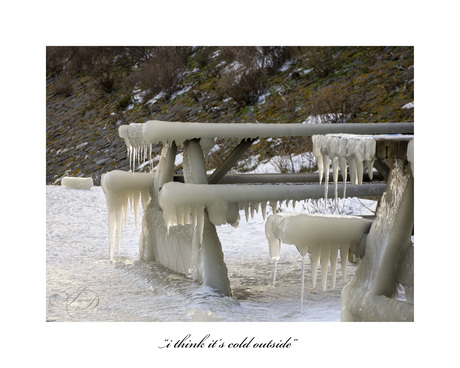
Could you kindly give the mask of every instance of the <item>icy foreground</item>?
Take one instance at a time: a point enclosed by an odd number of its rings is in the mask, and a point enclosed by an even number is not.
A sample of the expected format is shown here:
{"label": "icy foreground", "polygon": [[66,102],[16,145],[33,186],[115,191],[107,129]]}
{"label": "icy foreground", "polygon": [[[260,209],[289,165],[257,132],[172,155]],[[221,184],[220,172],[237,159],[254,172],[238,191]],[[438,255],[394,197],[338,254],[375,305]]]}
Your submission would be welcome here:
{"label": "icy foreground", "polygon": [[[118,321],[122,322],[141,321],[187,322],[193,321],[256,322],[321,322],[340,321],[341,293],[344,283],[338,278],[336,290],[329,289],[323,293],[307,293],[304,302],[304,312],[300,313],[299,303],[300,279],[300,257],[294,246],[282,247],[278,266],[277,287],[272,287],[272,266],[268,254],[264,228],[265,223],[260,212],[249,222],[242,221],[236,229],[229,225],[218,226],[217,230],[222,246],[232,286],[233,298],[226,298],[157,262],[139,262],[139,238],[142,231],[134,226],[135,220],[134,209],[128,211],[128,226],[122,226],[123,245],[116,263],[109,263],[107,249],[108,239],[106,201],[102,188],[97,186],[87,191],[70,189],[55,185],[46,187],[46,308],[47,321]],[[94,296],[98,298],[98,304],[94,309],[86,308],[83,297]],[[358,201],[347,200],[357,212],[365,210]],[[353,275],[355,266],[349,262],[346,273]],[[82,300],[70,303],[83,289]],[[306,281],[311,283],[311,273],[307,270]],[[143,216],[143,208],[139,206],[139,216]],[[244,218],[244,211],[239,212]],[[321,275],[317,275],[320,283]]]}

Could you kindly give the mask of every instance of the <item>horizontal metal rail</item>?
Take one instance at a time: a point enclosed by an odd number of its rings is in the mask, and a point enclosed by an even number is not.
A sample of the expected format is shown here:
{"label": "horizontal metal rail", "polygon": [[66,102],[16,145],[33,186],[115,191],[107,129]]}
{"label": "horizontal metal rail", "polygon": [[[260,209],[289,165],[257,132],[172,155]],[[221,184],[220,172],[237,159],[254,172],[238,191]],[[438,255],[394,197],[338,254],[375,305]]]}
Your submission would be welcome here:
{"label": "horizontal metal rail", "polygon": [[[142,135],[142,139],[146,142],[155,143],[161,141],[166,141],[177,140],[181,142],[197,138],[207,139],[222,138],[236,138],[245,139],[254,138],[309,136],[315,135],[334,134],[410,134],[414,133],[414,122],[394,123],[348,123],[326,124],[300,124],[296,123],[282,124],[268,124],[246,123],[235,124],[229,123],[218,123],[168,122],[153,120],[142,124],[138,124],[127,126],[128,132],[121,134],[124,136],[132,129],[134,133]],[[142,133],[138,131],[141,127]]]}
{"label": "horizontal metal rail", "polygon": [[[319,173],[285,173],[287,174],[279,173],[257,174],[246,174],[227,174],[218,181],[218,184],[267,184],[290,183],[319,183]],[[378,173],[374,172],[373,177],[373,181],[382,181],[385,179]],[[174,181],[183,183],[184,179],[183,175],[174,175]],[[332,172],[329,176],[329,182],[333,182],[333,175]],[[364,175],[363,182],[369,181],[367,175]],[[338,180],[343,182],[343,178],[339,172]]]}
{"label": "horizontal metal rail", "polygon": [[[237,202],[260,202],[290,200],[300,201],[307,199],[320,199],[325,197],[325,186],[318,184],[281,184],[269,185],[243,184],[236,186],[230,184],[226,185],[190,184],[166,183],[160,193],[160,207],[162,200],[174,205],[183,206],[201,204],[208,201],[212,203],[216,201]],[[375,184],[371,183],[357,186],[351,185],[346,185],[346,197],[373,198],[378,198],[382,196],[385,190],[386,184],[381,183]],[[338,197],[343,197],[344,184],[338,184]],[[330,194],[334,193],[335,188],[334,184],[328,184],[328,190]],[[180,195],[183,191],[187,191],[187,199]]]}

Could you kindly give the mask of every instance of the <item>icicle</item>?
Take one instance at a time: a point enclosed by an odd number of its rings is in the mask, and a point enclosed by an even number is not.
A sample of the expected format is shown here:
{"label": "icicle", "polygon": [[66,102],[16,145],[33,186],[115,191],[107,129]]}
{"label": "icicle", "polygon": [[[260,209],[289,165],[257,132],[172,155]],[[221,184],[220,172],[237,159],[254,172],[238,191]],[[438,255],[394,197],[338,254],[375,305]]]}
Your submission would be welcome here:
{"label": "icicle", "polygon": [[251,219],[253,219],[256,211],[256,206],[257,206],[256,202],[250,202],[250,211]]}
{"label": "icicle", "polygon": [[335,201],[337,201],[338,197],[338,168],[339,164],[338,161],[338,157],[334,157],[332,162],[333,176],[334,185],[335,191]]}
{"label": "icicle", "polygon": [[245,217],[247,223],[249,220],[249,202],[244,202],[244,205]]}
{"label": "icicle", "polygon": [[347,173],[347,162],[345,157],[344,156],[340,156],[339,161],[339,163],[341,174],[343,178],[343,198],[347,197],[346,196],[346,191]]}
{"label": "icicle", "polygon": [[116,231],[116,229],[117,231],[115,214],[109,212],[109,250],[110,262],[113,262],[113,258],[115,243]]}
{"label": "icicle", "polygon": [[133,199],[135,219],[135,224],[137,230],[139,227],[139,206],[141,193],[140,192],[136,192]]}
{"label": "icicle", "polygon": [[324,140],[324,136],[322,135],[315,135],[313,136],[312,137],[313,149],[313,153],[317,161],[318,170],[319,174],[319,178],[320,184],[322,183],[322,179],[324,171],[323,162],[323,157],[321,151],[321,147]]}
{"label": "icicle", "polygon": [[273,282],[272,284],[274,288],[275,286],[276,278],[277,268],[278,260],[280,260],[275,258],[273,264],[273,275],[272,280],[273,278]]}
{"label": "icicle", "polygon": [[277,201],[271,201],[269,202],[272,209],[272,213],[275,214],[276,214],[277,210]]}
{"label": "icicle", "polygon": [[330,164],[329,161],[329,157],[327,154],[323,154],[323,162],[325,170],[325,200],[327,203],[328,193],[329,173]]}
{"label": "icicle", "polygon": [[303,309],[304,291],[304,287],[305,265],[304,267],[305,261],[305,256],[303,256],[302,259],[302,265],[301,270],[302,268],[301,283],[301,313],[303,313]]}
{"label": "icicle", "polygon": [[322,184],[322,180],[324,172],[323,159],[322,155],[321,155],[317,157],[317,161],[319,176],[319,180],[320,184]]}
{"label": "icicle", "polygon": [[341,264],[343,281],[346,283],[347,283],[347,274],[346,269],[347,271],[348,253],[349,245],[341,245],[340,248],[340,252]]}
{"label": "icicle", "polygon": [[117,226],[116,224],[117,230],[117,241],[118,253],[118,257],[120,256],[121,244],[121,237],[123,214],[123,210],[122,208],[117,211],[116,218]]}
{"label": "icicle", "polygon": [[373,178],[373,164],[375,159],[376,143],[375,139],[367,139],[364,144],[364,158],[368,172],[368,176],[371,181]]}
{"label": "icicle", "polygon": [[312,291],[315,291],[316,284],[317,278],[317,271],[320,260],[320,247],[315,245],[309,255],[310,257],[311,262],[312,280]]}
{"label": "icicle", "polygon": [[328,265],[330,252],[330,248],[328,245],[324,245],[320,247],[321,249],[320,264],[321,268],[322,282],[322,290],[325,291],[327,286],[327,281]]}
{"label": "icicle", "polygon": [[200,212],[199,210],[197,229],[198,227],[199,235],[199,243],[201,244],[203,240],[204,221],[204,207]]}
{"label": "icicle", "polygon": [[371,181],[373,178],[373,168],[374,160],[367,160],[366,163],[367,170],[368,172],[368,176]]}
{"label": "icicle", "polygon": [[198,222],[198,217],[199,215],[197,206],[193,206],[195,207],[192,207],[192,225],[194,229],[197,226]]}
{"label": "icicle", "polygon": [[356,173],[357,177],[357,183],[358,185],[362,185],[363,177],[363,173],[364,169],[363,164],[363,158],[361,154],[361,152],[357,152],[356,154],[355,152]]}
{"label": "icicle", "polygon": [[352,185],[356,185],[357,183],[357,173],[356,164],[354,158],[351,158],[349,162],[350,174],[350,180]]}
{"label": "icicle", "polygon": [[266,219],[266,212],[267,202],[263,201],[262,203],[261,201],[261,209],[262,215],[264,222]]}
{"label": "icicle", "polygon": [[339,246],[335,244],[331,244],[330,248],[330,252],[331,272],[332,284],[331,288],[335,290],[336,284],[336,275],[338,256],[338,252]]}

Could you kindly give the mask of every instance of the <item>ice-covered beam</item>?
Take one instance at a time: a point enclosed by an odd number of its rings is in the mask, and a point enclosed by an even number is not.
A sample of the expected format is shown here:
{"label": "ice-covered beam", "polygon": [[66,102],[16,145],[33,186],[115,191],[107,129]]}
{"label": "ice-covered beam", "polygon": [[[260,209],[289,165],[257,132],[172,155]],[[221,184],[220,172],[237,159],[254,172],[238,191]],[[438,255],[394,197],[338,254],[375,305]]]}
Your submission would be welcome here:
{"label": "ice-covered beam", "polygon": [[[289,183],[303,184],[304,183],[319,183],[319,173],[291,173],[287,174],[279,173],[273,173],[271,174],[227,174],[219,180],[219,184],[266,184]],[[373,181],[382,181],[385,179],[378,173],[374,173],[373,177]],[[183,183],[184,181],[183,175],[174,175],[174,181]],[[333,182],[333,174],[329,173],[329,182]],[[370,182],[368,178],[364,177],[362,182]],[[340,172],[339,174],[339,180],[343,180]]]}
{"label": "ice-covered beam", "polygon": [[321,263],[322,281],[322,289],[326,289],[328,262],[330,258],[331,264],[332,288],[335,288],[336,270],[339,249],[341,254],[342,274],[346,281],[346,267],[349,249],[357,248],[368,232],[372,222],[371,220],[356,216],[328,215],[315,215],[291,213],[280,213],[268,217],[265,228],[265,232],[269,243],[270,254],[273,260],[277,261],[280,256],[280,247],[282,243],[295,245],[303,258],[307,253],[310,254],[313,279],[313,289],[316,285],[317,266]]}
{"label": "ice-covered beam", "polygon": [[117,170],[102,174],[101,185],[105,194],[108,212],[109,224],[109,244],[110,260],[113,261],[113,256],[116,236],[117,234],[118,253],[120,252],[121,242],[121,231],[123,219],[123,213],[125,218],[125,226],[127,223],[127,216],[129,208],[129,202],[131,202],[131,208],[134,209],[136,226],[138,227],[139,204],[141,199],[144,209],[148,204],[151,197],[151,192],[153,189],[153,174],[149,173],[133,173]]}
{"label": "ice-covered beam", "polygon": [[[166,226],[172,226],[192,223],[195,227],[200,224],[204,209],[206,208],[211,222],[215,225],[221,225],[227,223],[237,226],[239,219],[239,210],[245,210],[246,219],[260,208],[265,219],[267,204],[271,204],[275,213],[279,201],[301,201],[309,198],[314,199],[324,198],[324,188],[320,185],[226,185],[186,184],[174,182],[165,183],[159,195],[159,205],[163,209]],[[380,197],[385,189],[385,184],[367,184],[360,187],[351,187],[347,194],[351,197],[371,198]],[[339,192],[343,189],[340,185]]]}
{"label": "ice-covered beam", "polygon": [[203,138],[207,139],[222,138],[227,138],[250,139],[272,137],[305,136],[311,136],[317,134],[346,133],[351,134],[408,134],[413,133],[413,123],[384,123],[330,124],[268,124],[246,123],[239,124],[223,123],[195,123],[171,122],[152,120],[146,122],[143,127],[143,137],[147,142],[154,143],[174,140],[177,142],[183,142],[187,140]]}
{"label": "ice-covered beam", "polygon": [[245,123],[240,124],[222,123],[210,123],[174,122],[151,120],[141,124],[137,123],[120,126],[118,135],[125,140],[132,168],[136,161],[151,155],[153,145],[162,142],[170,142],[175,141],[178,146],[182,146],[185,141],[199,138],[202,148],[205,153],[211,148],[215,138],[237,138],[241,140],[274,137],[305,137],[320,134],[332,134],[336,133],[355,134],[413,134],[414,127],[413,123],[384,123],[330,124],[267,124]]}
{"label": "ice-covered beam", "polygon": [[215,184],[221,182],[224,177],[228,171],[232,168],[250,147],[254,141],[254,139],[250,139],[246,140],[242,140],[239,144],[229,155],[222,163],[211,175],[208,179],[208,184]]}

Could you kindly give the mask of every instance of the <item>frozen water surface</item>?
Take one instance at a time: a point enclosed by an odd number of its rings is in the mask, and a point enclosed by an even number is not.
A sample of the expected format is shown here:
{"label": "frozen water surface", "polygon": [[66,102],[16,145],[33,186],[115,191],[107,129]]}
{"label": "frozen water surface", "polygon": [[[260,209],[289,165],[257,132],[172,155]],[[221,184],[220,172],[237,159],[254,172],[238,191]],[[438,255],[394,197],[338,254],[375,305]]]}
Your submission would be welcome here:
{"label": "frozen water surface", "polygon": [[[234,297],[223,297],[204,286],[155,262],[139,262],[139,239],[142,229],[136,229],[134,213],[129,212],[127,228],[123,223],[121,252],[114,264],[109,261],[108,218],[105,197],[101,186],[84,191],[56,186],[46,186],[47,201],[46,236],[47,256],[47,297],[46,319],[50,321],[272,321],[340,321],[342,280],[337,280],[336,289],[311,292],[311,275],[308,256],[306,260],[305,291],[302,313],[300,307],[302,258],[294,246],[282,245],[277,268],[276,283],[273,288],[273,265],[271,261],[261,213],[255,214],[253,220],[241,221],[237,229],[229,225],[218,226],[217,230],[221,241]],[[348,263],[348,277],[353,275],[355,267]],[[139,217],[143,215],[141,205]],[[322,282],[319,274],[317,282]]]}

